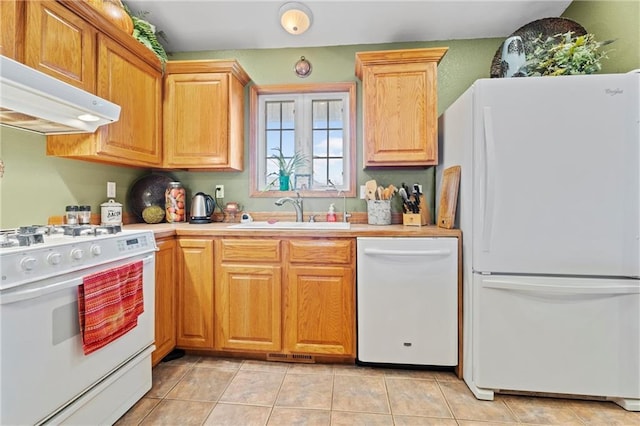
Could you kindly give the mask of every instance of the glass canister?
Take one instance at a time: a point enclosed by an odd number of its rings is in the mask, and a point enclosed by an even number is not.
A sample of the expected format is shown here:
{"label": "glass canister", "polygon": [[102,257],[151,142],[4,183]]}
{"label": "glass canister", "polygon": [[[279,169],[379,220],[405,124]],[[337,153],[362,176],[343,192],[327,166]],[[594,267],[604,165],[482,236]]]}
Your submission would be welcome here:
{"label": "glass canister", "polygon": [[68,205],[70,206],[66,206],[65,213],[66,211],[65,219],[66,217],[66,224],[71,225],[77,225],[78,223],[78,206],[72,205]]}
{"label": "glass canister", "polygon": [[166,219],[168,223],[184,222],[186,221],[185,198],[186,192],[183,186],[180,182],[170,182],[165,191],[165,203]]}
{"label": "glass canister", "polygon": [[89,225],[91,221],[91,207],[88,205],[81,205],[80,207],[79,205],[78,223],[82,225]]}

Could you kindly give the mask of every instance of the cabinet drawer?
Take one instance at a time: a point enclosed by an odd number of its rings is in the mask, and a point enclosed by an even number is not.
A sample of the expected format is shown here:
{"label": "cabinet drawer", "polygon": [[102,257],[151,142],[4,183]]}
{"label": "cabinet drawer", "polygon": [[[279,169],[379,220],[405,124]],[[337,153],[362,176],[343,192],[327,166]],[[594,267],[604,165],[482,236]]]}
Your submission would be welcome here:
{"label": "cabinet drawer", "polygon": [[281,262],[282,257],[280,244],[280,240],[262,239],[223,239],[219,241],[220,247],[219,251],[222,262],[246,261]]}
{"label": "cabinet drawer", "polygon": [[289,240],[289,256],[290,262],[295,263],[320,264],[351,264],[353,261],[353,253],[354,241],[349,239],[337,240],[317,239],[319,240]]}

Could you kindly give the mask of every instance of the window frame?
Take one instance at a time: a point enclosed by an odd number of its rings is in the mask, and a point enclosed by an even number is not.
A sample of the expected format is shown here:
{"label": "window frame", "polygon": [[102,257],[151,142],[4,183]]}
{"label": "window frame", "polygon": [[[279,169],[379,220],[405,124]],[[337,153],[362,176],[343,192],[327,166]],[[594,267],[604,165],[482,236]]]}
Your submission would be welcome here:
{"label": "window frame", "polygon": [[292,95],[339,92],[348,94],[349,98],[347,114],[349,118],[348,127],[344,130],[348,133],[349,141],[345,150],[348,154],[348,158],[345,158],[345,164],[349,169],[349,175],[347,180],[348,190],[299,190],[300,195],[304,197],[319,198],[336,197],[338,194],[353,198],[356,194],[357,170],[355,169],[357,153],[356,146],[356,86],[356,82],[346,82],[344,83],[322,83],[279,85],[252,85],[250,91],[250,197],[279,198],[285,196],[290,196],[296,193],[295,189],[288,191],[263,191],[259,189],[258,165],[260,149],[259,144],[259,116],[259,96],[264,95]]}

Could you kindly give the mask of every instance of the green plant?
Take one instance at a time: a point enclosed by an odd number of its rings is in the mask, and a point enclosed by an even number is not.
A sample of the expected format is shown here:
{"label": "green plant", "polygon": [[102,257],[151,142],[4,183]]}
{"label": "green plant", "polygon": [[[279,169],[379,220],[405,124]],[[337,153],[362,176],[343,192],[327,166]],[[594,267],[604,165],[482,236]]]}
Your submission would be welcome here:
{"label": "green plant", "polygon": [[569,32],[548,37],[543,40],[541,35],[532,41],[533,51],[527,55],[526,70],[527,76],[551,76],[581,74],[591,74],[601,69],[600,61],[607,58],[607,51],[600,50],[601,47],[610,44],[615,40],[597,42],[593,34],[574,36],[573,32]]}
{"label": "green plant", "polygon": [[268,183],[267,188],[270,188],[275,182],[279,180],[280,176],[290,177],[295,172],[297,168],[306,165],[308,160],[306,156],[300,152],[295,152],[292,157],[285,157],[281,149],[279,148],[272,148],[272,150],[277,152],[270,157],[267,158],[278,167],[278,172],[272,172],[267,176],[276,176],[272,181]]}
{"label": "green plant", "polygon": [[166,41],[166,35],[161,31],[156,32],[155,26],[145,19],[148,12],[144,11],[138,13],[138,15],[133,14],[129,8],[124,4],[124,8],[131,18],[133,22],[134,27],[132,36],[148,48],[153,51],[162,63],[163,69],[168,59],[167,53],[158,39],[158,35]]}

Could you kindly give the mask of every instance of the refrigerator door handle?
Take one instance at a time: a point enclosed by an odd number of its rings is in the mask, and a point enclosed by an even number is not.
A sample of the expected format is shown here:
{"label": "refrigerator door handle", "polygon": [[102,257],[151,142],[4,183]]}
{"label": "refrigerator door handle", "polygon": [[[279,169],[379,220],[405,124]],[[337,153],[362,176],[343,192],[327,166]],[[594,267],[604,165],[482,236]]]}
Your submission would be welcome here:
{"label": "refrigerator door handle", "polygon": [[580,286],[576,285],[572,286],[538,284],[530,283],[517,282],[506,280],[490,280],[483,280],[483,287],[489,289],[512,291],[539,294],[537,295],[548,294],[588,295],[596,295],[594,294],[604,295],[636,294],[640,293],[640,287],[633,284],[626,285],[618,284],[606,284],[594,286]]}
{"label": "refrigerator door handle", "polygon": [[490,252],[491,238],[492,234],[494,202],[495,196],[495,178],[494,174],[495,160],[495,144],[493,128],[492,112],[491,107],[483,107],[484,133],[484,146],[485,150],[484,161],[484,173],[483,214],[482,243],[481,247],[483,252]]}

